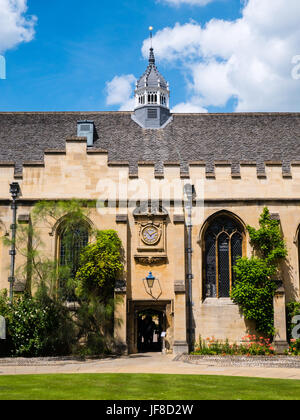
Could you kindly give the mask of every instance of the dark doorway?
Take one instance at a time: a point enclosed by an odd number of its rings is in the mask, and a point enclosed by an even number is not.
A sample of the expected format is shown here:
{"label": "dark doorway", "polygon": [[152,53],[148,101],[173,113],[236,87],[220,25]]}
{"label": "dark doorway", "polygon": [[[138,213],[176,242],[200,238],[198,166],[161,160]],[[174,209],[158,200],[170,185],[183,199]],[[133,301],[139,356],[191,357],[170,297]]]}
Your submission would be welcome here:
{"label": "dark doorway", "polygon": [[[127,335],[129,354],[135,354],[139,352],[148,352],[155,351],[159,352],[163,350],[163,340],[167,349],[171,349],[170,337],[173,337],[173,314],[174,310],[172,301],[128,300],[128,330]],[[155,330],[153,336],[153,341],[146,343],[143,338],[143,331],[142,322],[148,314],[155,324]],[[165,338],[161,337],[161,332],[167,333]]]}
{"label": "dark doorway", "polygon": [[137,313],[137,317],[138,333],[137,342],[138,352],[162,352],[162,339],[161,335],[164,330],[165,332],[165,321],[164,312],[158,310],[152,309],[146,309]]}

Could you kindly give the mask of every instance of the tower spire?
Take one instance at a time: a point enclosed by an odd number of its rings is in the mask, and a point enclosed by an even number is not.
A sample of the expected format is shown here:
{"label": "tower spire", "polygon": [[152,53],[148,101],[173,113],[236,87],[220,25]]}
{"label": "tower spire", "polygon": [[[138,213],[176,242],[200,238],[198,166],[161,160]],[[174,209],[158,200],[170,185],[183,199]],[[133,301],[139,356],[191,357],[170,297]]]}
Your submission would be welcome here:
{"label": "tower spire", "polygon": [[151,26],[149,27],[150,35],[150,45],[151,45],[150,47],[149,62],[150,65],[155,65],[155,59],[153,46],[152,42],[153,36],[153,27]]}
{"label": "tower spire", "polygon": [[153,27],[149,26],[150,36],[150,46],[149,63],[144,73],[136,83],[135,96],[135,106],[132,118],[137,124],[144,128],[151,129],[158,129],[162,128],[172,120],[169,107],[169,100],[170,96],[169,85],[163,76],[161,75],[156,66],[153,46],[152,42],[153,38]]}
{"label": "tower spire", "polygon": [[154,52],[153,48],[150,48],[149,60],[149,64],[151,65],[155,65],[155,59]]}

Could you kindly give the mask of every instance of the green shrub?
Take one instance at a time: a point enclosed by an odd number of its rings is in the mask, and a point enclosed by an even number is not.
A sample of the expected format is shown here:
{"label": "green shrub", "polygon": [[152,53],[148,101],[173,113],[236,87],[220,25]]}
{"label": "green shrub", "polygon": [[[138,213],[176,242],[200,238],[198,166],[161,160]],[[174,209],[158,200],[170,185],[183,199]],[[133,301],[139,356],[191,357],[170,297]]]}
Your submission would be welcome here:
{"label": "green shrub", "polygon": [[78,352],[82,355],[97,355],[111,353],[115,349],[114,330],[114,325],[122,322],[114,317],[114,310],[116,302],[114,298],[114,292],[116,281],[123,277],[123,266],[122,244],[117,234],[114,230],[96,231],[96,241],[87,246],[81,253],[80,258],[79,265],[74,283],[76,295],[81,303],[76,315],[76,321],[79,332],[79,341]]}
{"label": "green shrub", "polygon": [[259,220],[260,228],[257,230],[251,226],[247,226],[251,242],[256,255],[249,258],[239,258],[234,268],[235,277],[235,281],[231,295],[232,300],[240,306],[246,319],[254,321],[258,332],[269,337],[274,336],[274,319],[273,300],[277,286],[275,279],[279,273],[279,263],[287,256],[287,250],[280,231],[279,221],[272,219],[269,212],[268,208],[265,208]]}
{"label": "green shrub", "polygon": [[[92,239],[96,234],[96,240],[81,251],[80,257],[76,251],[77,229],[85,223],[89,207],[95,207],[95,203],[86,203],[76,200],[69,201],[60,201],[40,202],[35,205],[31,213],[30,223],[26,225],[18,224],[16,243],[17,252],[24,257],[24,264],[17,268],[17,276],[25,285],[25,293],[23,297],[15,298],[11,307],[8,303],[8,299],[3,293],[0,297],[0,315],[4,316],[7,322],[7,339],[4,344],[0,342],[0,354],[5,355],[30,357],[67,355],[74,351],[89,354],[99,354],[110,352],[113,347],[113,325],[119,321],[114,318],[114,290],[116,282],[123,275],[123,265],[122,244],[114,230],[89,232]],[[42,226],[48,226],[51,230],[59,222],[64,234],[62,242],[66,251],[63,265],[55,258],[49,259],[42,237]],[[65,300],[76,301],[77,313],[71,313],[65,306]],[[9,247],[12,241],[6,238],[3,243]],[[38,291],[32,298],[32,291]]]}
{"label": "green shrub", "polygon": [[57,302],[47,299],[30,298],[25,296],[14,300],[10,306],[6,295],[2,295],[0,302],[0,314],[5,317],[7,325],[7,341],[3,355],[21,357],[33,357],[52,356],[67,355],[71,353],[74,342],[74,332],[73,323],[69,315],[69,311]]}
{"label": "green shrub", "polygon": [[276,282],[271,280],[271,277],[274,272],[265,261],[255,257],[249,258],[243,258],[239,259],[234,269],[236,276],[236,282],[232,291],[231,296],[232,300],[241,306],[246,319],[255,321],[257,331],[268,336],[272,336],[274,333],[274,321],[273,298],[277,287]]}
{"label": "green shrub", "polygon": [[122,275],[123,269],[122,244],[116,232],[112,230],[97,231],[96,241],[89,245],[81,252],[79,266],[77,271],[75,280],[76,288],[76,294],[79,298],[86,299],[92,296],[97,296],[103,302],[109,300],[113,297],[113,293],[116,282]]}
{"label": "green shrub", "polygon": [[114,350],[114,307],[115,303],[113,299],[104,304],[96,298],[90,298],[90,299],[81,303],[76,315],[76,323],[79,331],[78,338],[77,352],[82,356],[88,356],[108,354],[112,353]]}

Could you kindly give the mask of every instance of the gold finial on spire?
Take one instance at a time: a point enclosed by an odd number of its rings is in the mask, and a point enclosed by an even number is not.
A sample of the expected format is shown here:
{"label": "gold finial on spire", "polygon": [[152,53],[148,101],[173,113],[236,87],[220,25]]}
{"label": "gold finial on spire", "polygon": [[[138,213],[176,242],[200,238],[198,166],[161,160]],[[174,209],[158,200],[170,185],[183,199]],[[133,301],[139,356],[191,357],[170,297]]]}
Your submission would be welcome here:
{"label": "gold finial on spire", "polygon": [[152,43],[153,33],[153,29],[154,29],[151,25],[149,28],[150,33],[151,47],[152,49]]}
{"label": "gold finial on spire", "polygon": [[149,64],[151,65],[155,65],[155,59],[153,49],[153,44],[152,46],[153,42],[152,44],[153,35],[152,30],[153,32],[153,27],[151,26],[149,27],[150,33],[150,47]]}

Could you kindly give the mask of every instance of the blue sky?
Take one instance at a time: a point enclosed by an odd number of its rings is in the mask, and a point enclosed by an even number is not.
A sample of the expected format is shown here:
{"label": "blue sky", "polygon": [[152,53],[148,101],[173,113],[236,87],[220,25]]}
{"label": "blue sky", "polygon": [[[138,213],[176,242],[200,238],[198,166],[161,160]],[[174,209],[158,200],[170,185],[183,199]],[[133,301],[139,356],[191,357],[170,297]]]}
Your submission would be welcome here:
{"label": "blue sky", "polygon": [[[9,33],[0,34],[0,53],[5,57],[7,65],[7,79],[0,81],[0,111],[105,111],[122,109],[130,98],[120,98],[119,103],[109,100],[107,86],[116,78],[127,83],[129,75],[139,78],[147,64],[147,46],[142,47],[148,36],[148,25],[154,26],[154,44],[159,69],[170,83],[171,93],[171,107],[177,107],[177,111],[222,112],[257,110],[262,111],[291,111],[300,110],[300,80],[291,77],[291,60],[300,53],[299,19],[293,27],[294,17],[300,18],[299,1],[289,0],[291,4],[290,14],[282,16],[287,24],[269,31],[270,21],[265,8],[261,11],[266,13],[266,24],[254,10],[256,0],[250,0],[248,5],[238,0],[212,0],[205,6],[199,5],[204,0],[87,0],[83,2],[79,0],[0,0],[5,7],[15,2],[24,3],[20,15],[29,20],[32,15],[38,18],[32,24],[32,33],[27,42],[17,41],[9,46],[4,42]],[[274,5],[277,13],[286,2],[279,0],[258,0],[260,5]],[[274,46],[274,55],[279,54],[280,62],[268,57],[268,50],[261,49],[264,44]],[[263,98],[255,98],[255,88],[258,94],[267,83],[266,91]],[[251,73],[241,76],[248,64]],[[245,45],[249,53],[249,63],[245,53]],[[177,7],[167,1],[178,1]],[[294,92],[294,99],[289,99],[290,92]],[[133,77],[129,87],[134,88]],[[1,36],[4,43],[1,50]],[[116,82],[112,88],[119,88]],[[236,42],[241,34],[241,42]]]}

